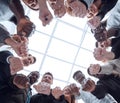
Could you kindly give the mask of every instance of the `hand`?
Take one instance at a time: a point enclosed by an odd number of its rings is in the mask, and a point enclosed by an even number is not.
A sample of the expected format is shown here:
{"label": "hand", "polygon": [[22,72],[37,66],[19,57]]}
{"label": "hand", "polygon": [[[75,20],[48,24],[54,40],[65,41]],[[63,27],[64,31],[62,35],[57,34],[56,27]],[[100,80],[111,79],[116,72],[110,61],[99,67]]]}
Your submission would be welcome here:
{"label": "hand", "polygon": [[56,0],[56,2],[49,0],[50,7],[53,9],[54,13],[54,14],[56,17],[60,17],[60,18],[65,15],[66,11],[64,4],[64,0]]}
{"label": "hand", "polygon": [[83,18],[84,17],[87,15],[87,9],[85,5],[81,2],[78,0],[73,0],[75,1],[69,0],[69,6],[70,6],[72,10],[72,14],[77,17]]}
{"label": "hand", "polygon": [[108,52],[107,52],[105,48],[95,48],[93,54],[96,60],[101,61],[105,61],[106,60],[106,56]]}
{"label": "hand", "polygon": [[93,80],[89,79],[88,79],[86,83],[82,88],[82,90],[89,92],[91,92],[95,90],[95,82]]}
{"label": "hand", "polygon": [[27,42],[17,43],[17,42],[12,45],[11,46],[13,49],[17,54],[19,56],[23,57],[28,55],[28,47],[26,43]]}
{"label": "hand", "polygon": [[29,82],[29,78],[22,74],[17,74],[15,76],[14,75],[13,84],[17,86],[18,88],[23,89],[28,88],[30,86]]}
{"label": "hand", "polygon": [[31,33],[35,30],[35,25],[27,18],[23,18],[21,19],[20,19],[17,25],[17,34],[21,36],[24,36],[29,37]]}
{"label": "hand", "polygon": [[80,88],[77,87],[76,84],[73,83],[69,85],[64,88],[63,91],[65,95],[80,95],[80,91],[79,93]]}
{"label": "hand", "polygon": [[47,25],[52,21],[53,17],[51,13],[48,9],[49,8],[45,7],[41,9],[40,7],[40,10],[39,17],[42,22],[42,25],[45,26]]}
{"label": "hand", "polygon": [[50,90],[51,92],[50,87],[51,86],[47,83],[41,82],[38,84],[33,86],[37,92],[41,94],[50,95]]}
{"label": "hand", "polygon": [[19,71],[23,69],[23,64],[20,58],[14,57],[9,57],[10,66],[10,70],[11,74],[15,74]]}
{"label": "hand", "polygon": [[55,98],[56,99],[60,99],[60,96],[63,95],[63,92],[60,87],[54,87],[56,88],[52,89],[52,94]]}
{"label": "hand", "polygon": [[13,41],[14,40],[18,43],[26,42],[24,43],[28,44],[28,38],[24,37],[26,36],[21,36],[17,34],[14,34],[12,37]]}
{"label": "hand", "polygon": [[100,18],[98,16],[94,16],[93,18],[88,21],[88,25],[89,25],[91,29],[95,29],[99,26],[101,22],[100,23]]}
{"label": "hand", "polygon": [[18,34],[16,34],[12,36],[12,38],[16,43],[10,46],[12,46],[12,47],[19,56],[24,57],[22,56],[27,56],[28,54],[28,39],[26,37],[17,35]]}
{"label": "hand", "polygon": [[101,69],[99,64],[91,64],[89,68],[87,69],[89,69],[89,73],[92,75],[95,75],[99,73]]}

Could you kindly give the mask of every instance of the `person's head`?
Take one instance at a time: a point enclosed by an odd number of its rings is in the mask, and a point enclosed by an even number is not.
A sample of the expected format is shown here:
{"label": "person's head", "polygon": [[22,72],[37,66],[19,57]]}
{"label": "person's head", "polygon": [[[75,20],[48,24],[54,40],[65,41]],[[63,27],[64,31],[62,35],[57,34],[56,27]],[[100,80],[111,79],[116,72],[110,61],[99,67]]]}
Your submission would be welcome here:
{"label": "person's head", "polygon": [[35,63],[36,61],[36,57],[35,57],[30,54],[28,56],[24,57],[21,59],[23,63],[24,66],[28,66]]}
{"label": "person's head", "polygon": [[96,42],[95,45],[97,47],[103,48],[107,48],[107,47],[111,46],[111,39],[108,39],[102,42]]}
{"label": "person's head", "polygon": [[33,71],[27,76],[30,80],[30,83],[31,85],[38,81],[38,80],[40,76],[39,72],[37,71]]}
{"label": "person's head", "polygon": [[81,84],[85,78],[85,75],[79,70],[80,71],[77,71],[73,74],[73,78],[79,83]]}
{"label": "person's head", "polygon": [[39,10],[39,5],[38,0],[22,0],[30,9],[35,10]]}
{"label": "person's head", "polygon": [[43,76],[41,80],[41,82],[45,82],[49,84],[53,84],[53,76],[50,72],[46,72]]}
{"label": "person's head", "polygon": [[99,79],[105,76],[107,74],[91,74],[89,69],[91,68],[89,66],[87,70],[87,71],[89,75],[95,77]]}

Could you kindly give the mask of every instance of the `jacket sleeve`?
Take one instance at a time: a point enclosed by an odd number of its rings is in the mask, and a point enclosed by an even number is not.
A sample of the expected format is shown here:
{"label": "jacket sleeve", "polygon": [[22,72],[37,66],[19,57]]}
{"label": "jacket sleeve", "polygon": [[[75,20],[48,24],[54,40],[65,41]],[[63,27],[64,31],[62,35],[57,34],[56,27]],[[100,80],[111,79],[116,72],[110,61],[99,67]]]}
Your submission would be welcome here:
{"label": "jacket sleeve", "polygon": [[13,56],[13,54],[11,52],[7,51],[0,51],[0,62],[3,63],[7,63],[7,59],[9,56]]}
{"label": "jacket sleeve", "polygon": [[120,47],[120,37],[115,37],[117,38],[113,38],[111,41],[111,45],[112,49],[111,50],[114,54],[115,55],[114,59],[118,59],[120,56],[120,51],[119,53]]}
{"label": "jacket sleeve", "polygon": [[18,21],[25,16],[24,8],[23,7],[20,1],[21,0],[8,0],[9,2],[9,6],[11,10],[14,14],[17,20]]}
{"label": "jacket sleeve", "polygon": [[100,74],[112,74],[115,69],[115,65],[112,63],[108,63],[106,64],[102,66],[101,65],[101,69],[99,73]]}
{"label": "jacket sleeve", "polygon": [[63,95],[59,97],[61,98],[58,100],[54,98],[53,103],[68,103],[67,100],[66,101],[64,95]]}
{"label": "jacket sleeve", "polygon": [[92,92],[91,93],[99,99],[100,99],[104,98],[107,93],[107,89],[103,84],[101,81],[98,81],[96,85],[96,87],[94,91]]}
{"label": "jacket sleeve", "polygon": [[98,16],[101,18],[101,21],[104,17],[106,13],[107,15],[107,11],[108,13],[116,4],[118,0],[102,0],[103,5],[100,9],[97,15]]}
{"label": "jacket sleeve", "polygon": [[0,43],[4,43],[5,44],[4,40],[5,42],[5,39],[10,38],[10,35],[6,28],[2,25],[0,23]]}

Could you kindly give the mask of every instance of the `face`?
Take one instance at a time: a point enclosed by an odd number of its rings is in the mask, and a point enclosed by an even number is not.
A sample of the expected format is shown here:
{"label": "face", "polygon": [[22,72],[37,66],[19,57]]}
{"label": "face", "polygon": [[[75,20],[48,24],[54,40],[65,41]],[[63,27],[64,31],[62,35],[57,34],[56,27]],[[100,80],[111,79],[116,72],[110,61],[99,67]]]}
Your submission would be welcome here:
{"label": "face", "polygon": [[51,76],[52,75],[47,74],[43,75],[41,82],[45,82],[49,84],[52,84],[53,82],[53,77]]}
{"label": "face", "polygon": [[71,91],[69,86],[66,86],[63,90],[65,95],[71,95]]}
{"label": "face", "polygon": [[73,78],[79,83],[81,84],[85,78],[85,75],[81,72],[77,71],[79,72],[76,72]]}
{"label": "face", "polygon": [[24,65],[25,66],[29,66],[29,65],[34,63],[35,61],[34,57],[31,55],[28,56],[23,58],[22,57],[22,61]]}
{"label": "face", "polygon": [[30,83],[31,85],[38,81],[38,80],[40,76],[39,72],[38,71],[35,71],[31,72],[28,76],[30,79]]}
{"label": "face", "polygon": [[27,6],[33,10],[39,10],[39,4],[37,0],[23,0],[23,1]]}

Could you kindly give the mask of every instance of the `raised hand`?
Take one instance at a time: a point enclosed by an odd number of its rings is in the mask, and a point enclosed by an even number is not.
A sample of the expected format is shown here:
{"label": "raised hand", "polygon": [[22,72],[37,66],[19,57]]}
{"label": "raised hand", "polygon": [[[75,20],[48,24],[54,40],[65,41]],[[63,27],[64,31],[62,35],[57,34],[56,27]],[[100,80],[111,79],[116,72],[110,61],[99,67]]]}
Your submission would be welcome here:
{"label": "raised hand", "polygon": [[82,18],[86,16],[87,14],[87,9],[85,5],[83,3],[78,0],[68,0],[68,4],[71,9],[72,13],[73,16],[74,14],[74,16]]}
{"label": "raised hand", "polygon": [[19,56],[24,57],[22,56],[27,56],[28,54],[28,39],[26,37],[17,35],[16,33],[12,38],[14,41],[13,45],[11,45],[11,46]]}
{"label": "raised hand", "polygon": [[39,84],[33,86],[37,92],[42,94],[49,95],[50,95],[50,85],[49,84],[44,82],[40,82]]}
{"label": "raised hand", "polygon": [[53,10],[54,11],[54,15],[57,17],[61,17],[60,18],[65,15],[66,11],[64,4],[64,0],[58,0],[52,1],[54,0],[48,0],[50,6]]}
{"label": "raised hand", "polygon": [[86,91],[91,92],[95,90],[95,82],[93,80],[89,79],[88,79],[86,83],[82,88],[82,90]]}
{"label": "raised hand", "polygon": [[30,84],[29,83],[29,78],[22,74],[17,74],[14,76],[13,83],[13,84],[17,86],[18,88],[22,89],[29,88]]}
{"label": "raised hand", "polygon": [[19,71],[23,69],[23,64],[20,58],[14,57],[13,56],[8,58],[10,59],[8,60],[10,64],[10,70],[11,74],[15,74]]}
{"label": "raised hand", "polygon": [[52,21],[53,17],[50,11],[46,8],[44,10],[43,8],[40,12],[40,13],[39,17],[42,22],[42,25],[45,26],[47,25]]}
{"label": "raised hand", "polygon": [[87,22],[91,29],[95,29],[99,26],[101,22],[100,23],[100,18],[97,16],[95,16]]}
{"label": "raised hand", "polygon": [[101,69],[101,68],[99,64],[91,64],[89,68],[87,69],[89,69],[89,73],[92,75],[94,75],[99,74],[99,73]]}
{"label": "raised hand", "polygon": [[52,94],[55,98],[56,99],[60,99],[60,96],[63,95],[63,92],[60,87],[54,87],[56,88],[52,89]]}
{"label": "raised hand", "polygon": [[47,25],[52,21],[53,17],[51,13],[48,8],[46,1],[47,0],[38,0],[39,4],[39,17],[41,21],[43,26],[46,26]]}
{"label": "raised hand", "polygon": [[105,48],[95,48],[93,54],[96,60],[101,61],[102,61],[106,60],[106,56],[108,52],[107,52]]}

